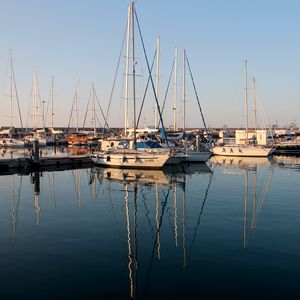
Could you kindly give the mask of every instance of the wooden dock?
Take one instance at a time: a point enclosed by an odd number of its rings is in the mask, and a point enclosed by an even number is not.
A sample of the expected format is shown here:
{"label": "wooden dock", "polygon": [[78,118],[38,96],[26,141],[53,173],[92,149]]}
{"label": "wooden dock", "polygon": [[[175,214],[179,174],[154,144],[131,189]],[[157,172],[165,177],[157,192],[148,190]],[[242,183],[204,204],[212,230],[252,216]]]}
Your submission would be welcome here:
{"label": "wooden dock", "polygon": [[0,159],[0,174],[6,174],[11,172],[18,172],[25,173],[29,172],[33,170],[40,170],[47,171],[47,169],[52,171],[57,168],[57,169],[70,168],[80,167],[92,165],[93,163],[89,155],[75,155],[77,156],[51,157],[44,157],[36,159],[32,158],[27,158],[5,159]]}

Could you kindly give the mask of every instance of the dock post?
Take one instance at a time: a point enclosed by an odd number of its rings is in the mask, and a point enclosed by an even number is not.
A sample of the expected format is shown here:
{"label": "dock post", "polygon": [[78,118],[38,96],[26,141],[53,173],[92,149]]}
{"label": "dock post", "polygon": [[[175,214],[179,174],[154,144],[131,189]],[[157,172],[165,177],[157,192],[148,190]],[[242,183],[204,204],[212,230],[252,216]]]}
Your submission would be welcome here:
{"label": "dock post", "polygon": [[196,137],[196,148],[198,152],[199,150],[199,134],[197,134]]}
{"label": "dock post", "polygon": [[39,161],[39,142],[38,140],[34,140],[33,147],[34,157],[34,161],[37,162]]}

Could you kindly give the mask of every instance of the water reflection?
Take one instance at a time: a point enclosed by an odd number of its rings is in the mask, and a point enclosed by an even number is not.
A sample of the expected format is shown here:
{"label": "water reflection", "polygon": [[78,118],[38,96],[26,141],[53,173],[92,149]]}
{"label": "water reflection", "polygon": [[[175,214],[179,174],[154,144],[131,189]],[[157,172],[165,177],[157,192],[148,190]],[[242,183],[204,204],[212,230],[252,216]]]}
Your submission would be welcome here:
{"label": "water reflection", "polygon": [[[40,156],[43,157],[53,157],[62,156],[83,155],[87,155],[95,150],[94,149],[93,147],[86,147],[59,145],[61,146],[52,146],[40,147]],[[5,159],[26,158],[30,157],[32,152],[32,148],[0,148],[0,159]]]}
{"label": "water reflection", "polygon": [[[182,264],[182,268],[186,268],[187,263],[186,234],[187,211],[186,208],[186,193],[187,177],[195,172],[205,174],[209,174],[210,178],[206,189],[196,225],[194,229],[189,251],[189,257],[191,256],[192,250],[200,223],[208,193],[212,180],[212,170],[205,164],[194,166],[193,167],[186,165],[184,169],[179,170],[174,168],[165,170],[150,171],[144,170],[133,170],[107,169],[96,167],[92,168],[92,181],[97,180],[101,182],[106,179],[111,182],[115,182],[123,186],[123,190],[125,203],[125,213],[127,233],[127,245],[128,271],[130,298],[136,299],[138,293],[137,289],[138,275],[140,260],[138,256],[138,202],[140,198],[138,191],[144,200],[146,196],[143,191],[145,187],[149,188],[153,191],[155,199],[154,208],[155,226],[153,226],[149,215],[148,207],[146,210],[146,219],[151,228],[152,243],[150,259],[149,259],[144,288],[141,293],[143,299],[146,295],[150,280],[151,272],[155,258],[159,261],[161,260],[161,230],[166,218],[166,211],[173,209],[173,214],[172,231],[174,235],[175,247],[178,248],[179,244],[179,229],[181,226],[182,232],[182,253],[183,259]],[[177,198],[178,188],[182,191],[181,207],[179,207]],[[177,210],[181,208],[181,221],[178,220],[179,214]],[[133,212],[129,213],[131,205]],[[169,195],[173,195],[173,199],[171,200]],[[147,201],[143,201],[145,206]],[[172,204],[168,203],[173,200]]]}
{"label": "water reflection", "polygon": [[[88,269],[85,264],[95,265],[95,270],[105,266],[103,277],[96,272],[92,272],[89,278],[100,276],[99,280],[111,290],[119,286],[121,297],[135,299],[153,298],[159,283],[163,289],[164,276],[169,276],[170,280],[188,280],[189,275],[201,274],[202,281],[212,264],[214,273],[220,260],[226,264],[234,265],[234,259],[224,258],[224,253],[239,253],[232,245],[237,241],[239,251],[245,255],[255,248],[259,231],[261,237],[262,217],[265,222],[266,203],[276,167],[283,168],[288,165],[287,161],[276,162],[266,159],[237,159],[216,157],[211,159],[211,168],[206,164],[187,165],[155,171],[110,169],[96,167],[56,172],[33,172],[29,176],[14,174],[0,177],[5,197],[9,197],[8,224],[6,235],[15,243],[8,243],[15,247],[19,244],[24,245],[24,238],[28,232],[32,233],[25,243],[43,252],[43,244],[38,242],[41,234],[47,236],[44,247],[48,247],[63,266],[71,250],[81,249],[72,260],[72,264],[78,260],[85,273]],[[1,218],[1,231],[2,243],[5,233],[4,218]],[[109,280],[115,280],[113,285],[106,277],[110,271],[115,273]],[[84,261],[91,254],[91,262]],[[84,259],[80,256],[83,252],[87,254]],[[66,268],[73,269],[67,263]],[[228,192],[229,196],[222,198]],[[245,257],[239,256],[240,261]],[[270,231],[274,223],[270,224]],[[122,282],[127,283],[124,288]],[[235,233],[232,227],[237,228]],[[64,245],[59,248],[58,244]]]}
{"label": "water reflection", "polygon": [[[211,162],[216,166],[220,166],[224,167],[224,173],[228,174],[232,173],[244,175],[245,179],[245,186],[243,199],[244,205],[243,241],[243,246],[246,250],[249,244],[249,240],[253,237],[257,223],[258,217],[262,210],[263,205],[267,196],[274,170],[276,164],[274,158],[268,157],[231,157],[213,156]],[[267,174],[258,174],[260,168],[267,170]],[[249,214],[253,215],[249,221]],[[228,168],[232,170],[232,172],[228,172]],[[261,191],[257,191],[259,187]],[[252,206],[252,214],[251,211],[251,204]],[[250,201],[252,198],[252,204]]]}
{"label": "water reflection", "polygon": [[222,165],[228,167],[228,166],[237,167],[240,169],[246,169],[257,168],[258,164],[260,166],[269,166],[274,163],[274,159],[271,157],[238,157],[218,156],[214,156],[212,157],[211,158],[211,162],[215,165]]}
{"label": "water reflection", "polygon": [[[18,221],[18,213],[20,200],[21,196],[22,186],[23,181],[21,176],[18,178],[15,178],[15,176],[10,176],[10,186],[11,206],[11,213],[12,233],[12,241],[15,242],[16,240],[16,236]],[[16,183],[16,179],[20,182]]]}
{"label": "water reflection", "polygon": [[[254,170],[245,169],[245,185],[244,208],[244,215],[243,238],[244,236],[243,242],[244,248],[248,248],[249,240],[252,236],[253,237],[256,226],[257,225],[258,217],[262,210],[263,205],[267,197],[270,185],[272,179],[274,168],[270,168],[268,173],[266,177],[258,180],[262,184],[260,194],[257,190],[258,176],[258,172],[257,168],[253,169]],[[251,196],[249,185],[251,174],[252,176],[252,184],[253,188],[252,195],[252,215],[251,225],[248,225],[248,216],[250,209],[251,204],[249,200]]]}
{"label": "water reflection", "polygon": [[40,188],[40,177],[41,173],[38,171],[36,171],[31,174],[30,178],[34,188],[33,187],[34,193],[34,204],[36,216],[36,224],[39,224],[40,220],[40,215],[41,209],[39,204]]}
{"label": "water reflection", "polygon": [[282,168],[296,170],[300,170],[300,157],[294,156],[287,156],[282,155],[278,156],[274,156],[274,160],[279,167]]}

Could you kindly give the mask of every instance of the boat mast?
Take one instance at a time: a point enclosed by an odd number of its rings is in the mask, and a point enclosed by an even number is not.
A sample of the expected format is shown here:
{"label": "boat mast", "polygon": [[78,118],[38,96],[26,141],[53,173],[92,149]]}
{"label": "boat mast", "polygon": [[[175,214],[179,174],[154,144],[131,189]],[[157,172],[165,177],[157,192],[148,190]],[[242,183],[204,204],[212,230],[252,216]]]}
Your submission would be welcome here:
{"label": "boat mast", "polygon": [[248,144],[248,135],[249,125],[248,108],[248,95],[247,74],[247,60],[244,60],[244,69],[245,75],[244,73],[245,79],[245,105],[246,121],[246,144]]}
{"label": "boat mast", "polygon": [[95,105],[95,97],[96,99],[95,92],[95,87],[93,82],[92,84],[93,97],[92,108],[92,121],[93,125],[94,137],[96,136],[96,120]]}
{"label": "boat mast", "polygon": [[[155,91],[157,99],[158,99],[159,85],[159,73],[160,55],[160,38],[158,35],[157,40],[157,48],[156,65],[156,76],[155,87]],[[154,123],[156,129],[158,126],[158,116],[157,105],[155,105],[154,114]]]}
{"label": "boat mast", "polygon": [[9,68],[8,72],[10,79],[9,77],[10,83],[10,103],[11,127],[12,129],[13,121],[13,114],[12,116],[13,110],[13,96],[14,98],[13,92],[13,88],[15,94],[19,117],[22,130],[23,132],[23,124],[20,107],[18,96],[17,88],[16,83],[13,66],[12,55],[12,49],[10,49],[9,52],[9,60],[8,65],[9,63]]}
{"label": "boat mast", "polygon": [[124,128],[124,132],[125,138],[127,135],[128,117],[128,85],[129,67],[129,54],[130,36],[130,30],[131,12],[131,6],[128,6],[127,28],[127,36],[126,53],[126,57],[125,76],[125,109]]}
{"label": "boat mast", "polygon": [[9,53],[9,68],[10,86],[10,119],[10,134],[12,138],[13,117],[13,82],[12,65],[12,51],[10,48]]}
{"label": "boat mast", "polygon": [[134,2],[132,2],[131,9],[131,13],[132,19],[131,17],[132,25],[132,72],[133,80],[132,78],[133,84],[133,136],[134,134],[133,141],[133,149],[136,149],[136,103],[135,84],[135,62],[136,64],[135,57],[134,36]]}
{"label": "boat mast", "polygon": [[37,95],[37,80],[36,75],[37,77],[36,70],[35,68],[33,72],[32,87],[32,107],[33,125],[33,129],[37,129]]}
{"label": "boat mast", "polygon": [[253,85],[254,101],[254,123],[255,133],[257,129],[257,109],[256,102],[257,104],[256,100],[257,102],[256,93],[256,79],[257,78],[253,77]]}
{"label": "boat mast", "polygon": [[186,52],[184,48],[183,57],[183,130],[185,133],[186,126],[185,122],[186,106],[185,108],[186,104]]}
{"label": "boat mast", "polygon": [[79,124],[78,106],[79,105],[80,89],[80,80],[78,80],[76,90],[76,132],[80,131],[79,130],[78,124]]}
{"label": "boat mast", "polygon": [[176,111],[177,93],[177,73],[178,55],[178,48],[175,48],[175,57],[174,74],[174,78],[173,95],[173,128],[175,132],[177,130],[176,119]]}
{"label": "boat mast", "polygon": [[54,89],[54,79],[52,74],[51,81],[51,125],[53,130],[54,122],[54,105],[53,107],[54,101],[54,97],[53,93]]}

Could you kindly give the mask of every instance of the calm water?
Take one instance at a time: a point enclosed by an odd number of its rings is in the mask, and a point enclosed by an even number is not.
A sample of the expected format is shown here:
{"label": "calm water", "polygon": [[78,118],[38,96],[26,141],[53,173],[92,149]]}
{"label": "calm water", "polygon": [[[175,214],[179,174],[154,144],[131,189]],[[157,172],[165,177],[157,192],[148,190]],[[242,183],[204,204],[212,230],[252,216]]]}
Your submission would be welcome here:
{"label": "calm water", "polygon": [[214,156],[207,165],[192,165],[180,170],[169,169],[164,171],[125,171],[94,168],[52,172],[36,173],[31,176],[10,175],[0,176],[1,199],[0,204],[0,276],[2,299],[212,299],[297,299],[299,294],[300,260],[300,160],[296,158],[254,159],[227,159]]}

